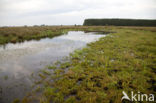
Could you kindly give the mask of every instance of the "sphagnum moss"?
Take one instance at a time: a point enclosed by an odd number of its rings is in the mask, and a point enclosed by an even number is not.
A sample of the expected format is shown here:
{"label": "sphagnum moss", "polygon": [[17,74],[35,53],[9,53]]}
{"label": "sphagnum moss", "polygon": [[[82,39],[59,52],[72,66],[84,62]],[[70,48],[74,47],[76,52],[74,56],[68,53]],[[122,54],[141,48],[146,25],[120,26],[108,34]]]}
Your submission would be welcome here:
{"label": "sphagnum moss", "polygon": [[[156,94],[156,77],[155,73],[156,69],[156,32],[152,32],[147,29],[149,28],[139,30],[135,28],[121,27],[108,27],[105,29],[111,29],[116,32],[105,37],[93,43],[88,44],[88,46],[80,51],[77,51],[71,55],[70,59],[67,63],[63,63],[62,66],[63,69],[60,68],[54,69],[55,71],[53,75],[54,81],[47,86],[47,85],[44,86],[40,96],[36,95],[36,97],[40,98],[40,103],[100,103],[121,103],[122,91],[126,91],[128,94],[132,91],[136,92],[140,91],[140,92],[149,94],[150,93]],[[24,99],[28,103],[32,101],[32,98],[28,97]],[[62,72],[62,70],[65,70],[64,67],[68,67],[68,71]],[[100,28],[96,30],[103,30],[100,26]],[[87,27],[90,29],[93,27]],[[49,76],[48,74],[44,76]],[[44,77],[43,75],[40,77]],[[32,94],[35,95],[35,93]]]}

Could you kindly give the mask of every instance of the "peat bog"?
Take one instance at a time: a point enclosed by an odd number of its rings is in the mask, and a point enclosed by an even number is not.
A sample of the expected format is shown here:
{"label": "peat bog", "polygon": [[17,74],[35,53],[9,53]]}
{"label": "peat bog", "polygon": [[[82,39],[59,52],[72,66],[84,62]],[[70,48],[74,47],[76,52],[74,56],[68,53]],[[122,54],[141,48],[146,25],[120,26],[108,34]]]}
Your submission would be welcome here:
{"label": "peat bog", "polygon": [[[18,99],[18,98],[14,100],[14,103],[76,103],[120,103],[122,96],[122,91],[126,91],[129,95],[131,91],[144,93],[149,94],[151,93],[156,95],[156,77],[155,73],[156,69],[156,36],[155,27],[133,27],[111,26],[79,26],[75,27],[73,26],[69,27],[68,26],[64,27],[55,27],[54,28],[63,32],[71,31],[94,31],[109,32],[110,34],[106,36],[101,38],[97,41],[87,44],[86,48],[76,50],[70,54],[67,59],[53,63],[49,64],[49,66],[44,68],[36,74],[40,77],[37,78],[33,84],[32,90],[23,98]],[[5,76],[4,79],[8,81],[9,77]],[[18,41],[22,40],[19,37],[17,40]],[[5,38],[3,34],[1,37]],[[12,39],[5,39],[10,41]],[[52,29],[54,27],[49,27]],[[33,39],[32,37],[29,38]]]}
{"label": "peat bog", "polygon": [[19,43],[9,43],[0,47],[0,70],[1,68],[0,77],[0,85],[2,90],[0,102],[5,103],[6,103],[10,102],[16,98],[22,98],[26,93],[31,91],[33,83],[39,77],[38,74],[43,68],[47,68],[47,66],[59,60],[61,61],[64,58],[74,51],[74,50],[79,49],[86,46],[86,44],[94,41],[101,37],[103,37],[106,35],[98,35],[91,32],[87,33],[85,33],[81,31],[71,31],[66,34],[52,38],[43,38],[39,40],[31,40]]}

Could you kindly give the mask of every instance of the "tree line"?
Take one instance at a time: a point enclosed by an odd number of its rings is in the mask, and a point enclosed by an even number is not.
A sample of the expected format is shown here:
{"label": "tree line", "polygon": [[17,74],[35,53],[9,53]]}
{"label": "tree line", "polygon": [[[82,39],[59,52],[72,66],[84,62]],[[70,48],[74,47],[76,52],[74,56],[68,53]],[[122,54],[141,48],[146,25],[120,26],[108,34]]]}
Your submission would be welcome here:
{"label": "tree line", "polygon": [[156,26],[156,20],[142,19],[85,19],[84,23],[83,24],[83,25],[88,26],[104,26],[108,25],[121,26]]}

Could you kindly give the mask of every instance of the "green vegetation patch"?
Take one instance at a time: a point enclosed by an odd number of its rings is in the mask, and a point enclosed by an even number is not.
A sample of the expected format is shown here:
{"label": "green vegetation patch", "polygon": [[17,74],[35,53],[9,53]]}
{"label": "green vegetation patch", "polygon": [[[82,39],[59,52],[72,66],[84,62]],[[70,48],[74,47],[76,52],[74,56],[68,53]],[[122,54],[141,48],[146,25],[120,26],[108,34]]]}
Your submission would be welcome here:
{"label": "green vegetation patch", "polygon": [[[88,44],[88,45],[85,49],[75,51],[70,57],[70,61],[60,64],[60,68],[58,67],[52,66],[47,70],[53,70],[54,72],[50,74],[46,72],[39,74],[43,80],[41,83],[43,86],[42,90],[39,95],[33,92],[32,94],[34,98],[33,99],[31,95],[23,99],[23,103],[27,103],[31,102],[35,99],[37,101],[41,103],[121,103],[122,91],[126,91],[129,95],[131,91],[136,92],[140,91],[141,93],[148,94],[156,94],[156,36],[156,32],[152,32],[147,30],[137,30],[130,28],[107,27],[109,28],[104,29],[113,29],[116,33],[108,35],[93,43]],[[48,77],[49,79],[44,80]]]}
{"label": "green vegetation patch", "polygon": [[[65,34],[69,31],[87,31],[87,32],[103,29],[103,27],[93,27],[91,28],[83,26],[36,26],[32,27],[0,27],[0,45],[3,44],[5,44],[11,42],[11,43],[22,42],[26,40],[33,40],[31,39],[40,40],[42,38],[48,37],[51,38],[64,34]],[[110,31],[101,31],[104,33],[108,33]]]}

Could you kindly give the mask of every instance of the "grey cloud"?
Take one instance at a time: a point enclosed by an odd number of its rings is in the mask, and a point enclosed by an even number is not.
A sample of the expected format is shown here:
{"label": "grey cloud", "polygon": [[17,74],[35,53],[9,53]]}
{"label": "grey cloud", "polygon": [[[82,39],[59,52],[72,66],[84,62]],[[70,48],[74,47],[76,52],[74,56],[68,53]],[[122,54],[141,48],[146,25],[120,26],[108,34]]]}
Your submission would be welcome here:
{"label": "grey cloud", "polygon": [[112,17],[119,18],[135,18],[156,19],[156,15],[154,12],[156,9],[155,4],[156,6],[156,1],[154,0],[23,0],[0,0],[0,24],[1,26],[6,25],[30,25],[39,24],[41,23],[54,25],[57,24],[82,24],[84,19],[87,18],[114,18]]}

